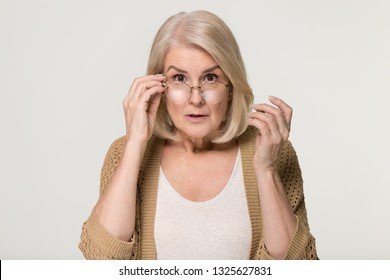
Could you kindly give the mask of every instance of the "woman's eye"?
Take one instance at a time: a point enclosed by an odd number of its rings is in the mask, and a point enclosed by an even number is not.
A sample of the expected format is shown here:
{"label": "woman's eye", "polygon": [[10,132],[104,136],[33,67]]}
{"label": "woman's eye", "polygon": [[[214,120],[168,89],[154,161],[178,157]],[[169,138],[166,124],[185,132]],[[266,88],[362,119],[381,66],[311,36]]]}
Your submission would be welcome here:
{"label": "woman's eye", "polygon": [[173,80],[176,81],[181,82],[185,82],[185,78],[184,75],[180,74],[177,74],[173,76]]}
{"label": "woman's eye", "polygon": [[214,74],[207,74],[204,79],[204,82],[211,82],[216,81],[218,80],[218,76]]}

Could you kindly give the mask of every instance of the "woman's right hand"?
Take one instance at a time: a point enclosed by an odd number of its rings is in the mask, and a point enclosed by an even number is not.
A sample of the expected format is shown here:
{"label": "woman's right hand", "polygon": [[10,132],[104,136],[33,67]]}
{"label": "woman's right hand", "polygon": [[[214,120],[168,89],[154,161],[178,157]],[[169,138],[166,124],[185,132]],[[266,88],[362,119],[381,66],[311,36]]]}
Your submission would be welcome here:
{"label": "woman's right hand", "polygon": [[[161,100],[161,94],[164,90],[162,83],[164,79],[164,75],[148,75],[134,80],[126,97],[123,102],[126,125],[126,143],[123,151],[123,155],[117,163],[118,155],[113,155],[115,148],[111,149],[107,155],[102,171],[101,195],[94,209],[99,222],[110,234],[123,241],[129,242],[134,232],[136,220],[136,211],[137,189],[138,178],[147,142],[152,135],[156,118],[157,110]],[[115,147],[121,147],[121,143],[117,141]]]}
{"label": "woman's right hand", "polygon": [[152,135],[156,119],[157,110],[161,99],[161,93],[165,90],[161,82],[166,78],[162,75],[158,74],[156,75],[149,75],[135,79],[123,103],[126,125],[126,138],[127,142],[146,143]]}

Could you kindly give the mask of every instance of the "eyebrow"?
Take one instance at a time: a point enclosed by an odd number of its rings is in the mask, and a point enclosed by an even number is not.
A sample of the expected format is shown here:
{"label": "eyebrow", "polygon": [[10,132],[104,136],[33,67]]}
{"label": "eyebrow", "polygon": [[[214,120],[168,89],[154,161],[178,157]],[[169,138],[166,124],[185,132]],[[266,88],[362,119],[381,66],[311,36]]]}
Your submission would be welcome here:
{"label": "eyebrow", "polygon": [[[211,72],[217,69],[221,69],[222,68],[218,65],[214,65],[214,66],[208,68],[202,71],[202,75],[203,74],[210,72]],[[171,69],[177,70],[176,71],[181,73],[188,74],[188,72],[173,65],[170,65],[167,70],[167,72]]]}

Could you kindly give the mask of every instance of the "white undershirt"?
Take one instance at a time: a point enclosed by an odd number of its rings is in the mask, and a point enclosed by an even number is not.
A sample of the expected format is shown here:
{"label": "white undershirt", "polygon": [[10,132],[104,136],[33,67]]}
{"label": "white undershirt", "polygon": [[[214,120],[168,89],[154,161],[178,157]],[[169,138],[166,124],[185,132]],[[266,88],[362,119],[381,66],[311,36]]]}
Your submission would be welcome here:
{"label": "white undershirt", "polygon": [[228,183],[218,195],[210,200],[203,202],[196,202],[188,200],[175,191],[168,181],[161,168],[159,181],[155,223],[155,236],[157,259],[236,259],[249,259],[251,243],[251,226],[244,186],[240,154],[239,150],[234,168]]}

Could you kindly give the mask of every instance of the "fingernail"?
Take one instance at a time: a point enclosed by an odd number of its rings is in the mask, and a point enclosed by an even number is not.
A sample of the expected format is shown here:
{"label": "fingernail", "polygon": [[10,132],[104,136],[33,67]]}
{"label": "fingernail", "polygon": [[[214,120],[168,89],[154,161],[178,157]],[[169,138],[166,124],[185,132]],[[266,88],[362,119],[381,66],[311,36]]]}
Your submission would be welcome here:
{"label": "fingernail", "polygon": [[159,79],[164,78],[162,77],[166,77],[162,74],[160,72],[159,74],[155,74],[155,77]]}
{"label": "fingernail", "polygon": [[271,100],[275,100],[277,98],[273,96],[269,96],[267,97]]}

